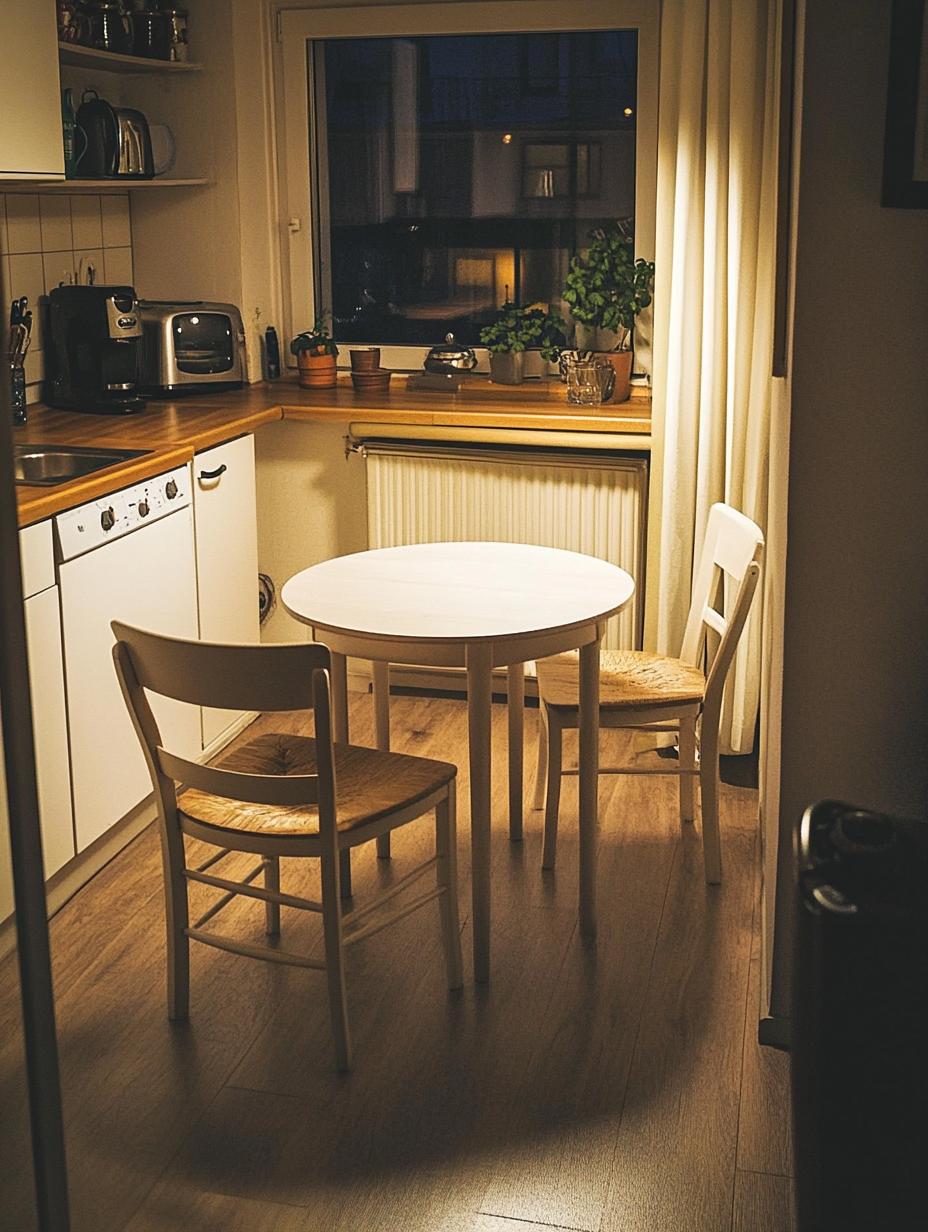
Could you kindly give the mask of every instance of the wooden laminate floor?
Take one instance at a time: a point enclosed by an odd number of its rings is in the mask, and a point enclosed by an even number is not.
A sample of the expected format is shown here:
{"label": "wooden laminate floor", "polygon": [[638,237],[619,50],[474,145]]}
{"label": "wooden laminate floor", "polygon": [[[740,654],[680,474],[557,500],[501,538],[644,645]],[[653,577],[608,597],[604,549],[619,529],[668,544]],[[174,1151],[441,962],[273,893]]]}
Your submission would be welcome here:
{"label": "wooden laminate floor", "polygon": [[[435,911],[421,912],[349,951],[349,998],[356,1062],[349,1076],[335,1073],[323,976],[315,972],[275,967],[194,946],[191,1021],[180,1026],[166,1021],[160,857],[155,833],[145,832],[54,918],[51,927],[74,1232],[463,1232],[791,1232],[787,1058],[757,1046],[759,861],[755,791],[722,786],[724,885],[705,886],[698,828],[679,824],[674,779],[601,779],[600,933],[594,948],[580,944],[576,907],[576,779],[565,781],[557,871],[540,873],[540,814],[528,811],[525,842],[511,845],[506,836],[505,709],[494,705],[494,805],[492,981],[476,988],[470,977],[469,861],[465,705],[451,700],[399,697],[392,700],[394,748],[458,761],[462,924],[467,975],[463,993],[447,994]],[[7,991],[0,1002],[0,1231],[27,1232],[33,1227],[16,998]],[[377,863],[371,844],[355,857],[356,902],[369,886],[402,873],[404,859],[429,840],[427,819],[394,836],[394,861]],[[353,699],[352,739],[371,744],[370,698]],[[262,907],[245,902],[233,908],[244,932],[262,936]],[[285,941],[296,948],[313,921],[284,912]],[[305,889],[315,875],[293,864],[283,886]],[[533,763],[537,712],[527,711],[527,767]],[[5,990],[16,984],[10,962],[1,968]]]}

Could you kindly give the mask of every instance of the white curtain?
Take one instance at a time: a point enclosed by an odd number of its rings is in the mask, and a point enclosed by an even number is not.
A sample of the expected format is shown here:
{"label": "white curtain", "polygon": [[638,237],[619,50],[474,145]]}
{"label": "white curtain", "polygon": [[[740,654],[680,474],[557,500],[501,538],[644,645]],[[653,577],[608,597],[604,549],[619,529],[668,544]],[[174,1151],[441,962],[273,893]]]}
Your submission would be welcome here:
{"label": "white curtain", "polygon": [[[658,573],[657,650],[678,654],[688,609],[694,559],[699,552],[711,503],[724,499],[766,529],[770,430],[776,210],[779,0],[664,0],[662,12],[653,383],[656,417],[663,420],[662,509]],[[756,602],[733,669],[722,721],[722,752],[744,753],[752,749],[760,688],[762,603]]]}

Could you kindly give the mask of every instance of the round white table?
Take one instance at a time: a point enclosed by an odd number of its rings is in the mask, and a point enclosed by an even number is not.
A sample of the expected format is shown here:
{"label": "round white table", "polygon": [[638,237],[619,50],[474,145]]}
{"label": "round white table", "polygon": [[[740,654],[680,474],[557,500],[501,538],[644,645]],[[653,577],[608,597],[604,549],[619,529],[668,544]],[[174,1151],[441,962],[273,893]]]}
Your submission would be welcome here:
{"label": "round white table", "polygon": [[490,757],[491,676],[494,666],[508,668],[509,702],[510,836],[521,838],[523,663],[571,649],[580,648],[579,748],[580,926],[585,937],[595,936],[598,777],[599,659],[605,621],[631,601],[635,583],[625,571],[597,558],[558,549],[506,543],[467,542],[423,544],[373,550],[332,559],[306,569],[288,580],[281,591],[282,604],[295,618],[319,631],[333,654],[333,700],[336,740],[348,742],[346,657],[350,655],[373,661],[378,748],[389,748],[388,663],[466,668],[469,729],[474,953],[475,981],[489,979],[490,927]]}

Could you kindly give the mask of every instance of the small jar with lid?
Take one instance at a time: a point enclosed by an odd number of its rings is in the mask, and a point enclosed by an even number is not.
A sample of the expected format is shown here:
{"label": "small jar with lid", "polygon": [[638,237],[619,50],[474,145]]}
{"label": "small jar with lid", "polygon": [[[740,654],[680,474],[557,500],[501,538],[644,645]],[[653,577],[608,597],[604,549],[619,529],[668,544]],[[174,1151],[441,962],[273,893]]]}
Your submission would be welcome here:
{"label": "small jar with lid", "polygon": [[133,51],[131,27],[121,4],[112,0],[98,0],[87,6],[91,29],[90,45],[96,49],[123,55],[131,55]]}
{"label": "small jar with lid", "polygon": [[170,59],[171,43],[166,15],[153,6],[147,5],[143,7],[137,7],[132,16],[134,55],[146,58],[166,60]]}
{"label": "small jar with lid", "polygon": [[186,61],[188,57],[188,13],[185,9],[165,7],[160,10],[165,20],[167,28],[167,40],[169,48],[168,58],[173,61]]}

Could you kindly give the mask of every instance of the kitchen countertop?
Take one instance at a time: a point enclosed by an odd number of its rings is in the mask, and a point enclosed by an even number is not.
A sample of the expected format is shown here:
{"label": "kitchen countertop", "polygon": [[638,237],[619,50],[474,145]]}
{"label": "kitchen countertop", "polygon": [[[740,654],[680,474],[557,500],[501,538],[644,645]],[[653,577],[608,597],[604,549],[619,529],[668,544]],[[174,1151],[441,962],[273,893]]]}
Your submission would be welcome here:
{"label": "kitchen countertop", "polygon": [[555,381],[512,387],[493,386],[484,378],[469,378],[458,394],[405,391],[405,378],[396,376],[389,394],[356,395],[346,375],[335,390],[302,390],[294,379],[251,385],[241,390],[165,401],[151,401],[143,413],[129,416],[102,416],[56,410],[39,405],[28,407],[29,423],[13,430],[16,443],[119,447],[152,452],[55,487],[17,486],[19,522],[22,527],[185,463],[196,453],[281,419],[347,423],[358,418],[370,423],[434,426],[636,434],[650,434],[651,398],[634,393],[628,402],[585,413],[567,403],[565,386]]}

